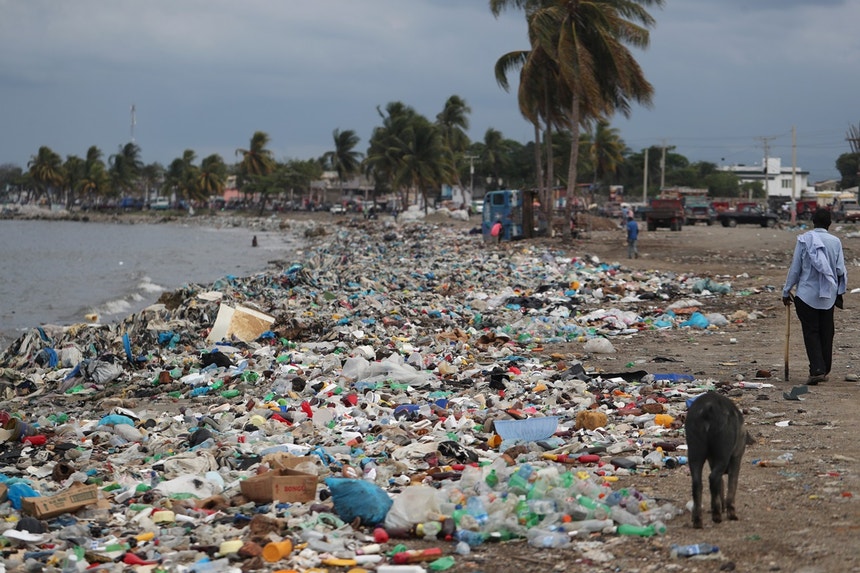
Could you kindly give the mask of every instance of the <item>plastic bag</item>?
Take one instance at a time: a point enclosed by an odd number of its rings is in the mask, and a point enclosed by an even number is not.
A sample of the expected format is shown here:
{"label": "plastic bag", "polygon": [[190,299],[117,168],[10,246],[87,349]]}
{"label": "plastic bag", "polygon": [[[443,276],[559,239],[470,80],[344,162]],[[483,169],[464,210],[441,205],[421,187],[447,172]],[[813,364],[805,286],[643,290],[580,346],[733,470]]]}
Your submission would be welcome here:
{"label": "plastic bag", "polygon": [[583,349],[585,352],[600,353],[615,353],[616,351],[612,344],[608,339],[601,337],[596,337],[588,340],[585,344]]}
{"label": "plastic bag", "polygon": [[383,522],[393,502],[385,492],[373,483],[360,479],[338,478],[329,477],[324,480],[331,492],[335,511],[340,518],[346,522],[351,522],[358,517],[363,525],[374,525]]}
{"label": "plastic bag", "polygon": [[679,326],[683,327],[688,326],[690,327],[703,329],[707,328],[709,324],[708,320],[702,313],[698,312],[693,312],[688,320],[682,322]]}
{"label": "plastic bag", "polygon": [[432,519],[441,513],[435,489],[427,486],[417,485],[404,488],[402,492],[396,496],[385,518],[385,528],[409,528],[415,525]]}

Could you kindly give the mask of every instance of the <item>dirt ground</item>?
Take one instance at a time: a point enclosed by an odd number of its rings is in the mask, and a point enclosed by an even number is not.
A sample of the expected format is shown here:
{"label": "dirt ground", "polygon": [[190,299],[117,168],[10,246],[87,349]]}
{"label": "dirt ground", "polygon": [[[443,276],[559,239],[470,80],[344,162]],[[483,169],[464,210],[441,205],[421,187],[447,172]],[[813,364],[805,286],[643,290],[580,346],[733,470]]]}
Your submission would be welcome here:
{"label": "dirt ground", "polygon": [[[858,510],[860,455],[857,408],[860,384],[849,379],[860,372],[860,344],[857,339],[860,294],[847,294],[845,309],[836,313],[837,339],[832,380],[813,388],[798,401],[784,399],[783,392],[803,383],[808,374],[799,322],[791,310],[789,381],[784,381],[786,312],[779,295],[799,230],[741,226],[734,229],[701,225],[677,231],[640,232],[640,258],[628,261],[622,230],[594,231],[579,240],[545,239],[546,244],[565,249],[572,255],[595,255],[605,262],[620,261],[625,269],[646,271],[654,269],[701,276],[732,285],[732,294],[706,302],[702,312],[719,312],[728,316],[737,310],[756,311],[760,318],[711,331],[671,330],[613,339],[617,354],[586,357],[586,363],[611,372],[623,372],[627,363],[636,362],[636,369],[665,371],[665,364],[653,364],[653,357],[674,357],[673,370],[721,382],[752,381],[761,370],[772,372],[771,388],[735,390],[732,395],[746,414],[746,423],[758,442],[747,449],[741,472],[737,506],[740,520],[713,525],[707,513],[704,530],[692,529],[689,511],[669,522],[666,535],[652,538],[602,538],[614,559],[607,562],[590,562],[577,550],[535,550],[520,542],[508,548],[483,546],[473,553],[471,561],[460,560],[455,571],[613,571],[622,572],[679,571],[775,571],[813,573],[860,571],[860,514]],[[618,487],[633,486],[654,497],[683,508],[691,497],[689,471],[686,466],[652,475],[624,477]],[[849,273],[849,293],[860,253],[860,238],[848,236],[856,230],[850,225],[830,228],[843,242]],[[719,559],[670,558],[671,544],[711,543],[720,547]],[[790,452],[794,458],[786,467],[761,467],[754,460],[771,460]],[[570,350],[546,347],[545,352]]]}

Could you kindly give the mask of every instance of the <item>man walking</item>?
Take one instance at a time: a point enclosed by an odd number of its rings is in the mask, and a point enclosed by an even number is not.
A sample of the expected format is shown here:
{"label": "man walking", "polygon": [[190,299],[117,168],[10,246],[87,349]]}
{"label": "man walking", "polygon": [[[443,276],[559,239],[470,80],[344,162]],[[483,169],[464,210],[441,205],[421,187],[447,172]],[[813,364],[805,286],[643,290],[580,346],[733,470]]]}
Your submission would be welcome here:
{"label": "man walking", "polygon": [[[814,228],[798,237],[791,264],[782,293],[783,302],[787,307],[794,299],[797,316],[801,323],[804,343],[809,363],[809,377],[806,384],[814,385],[827,380],[832,366],[832,349],[835,332],[834,319],[834,306],[842,307],[842,297],[847,287],[847,273],[841,241],[828,232],[831,221],[831,214],[829,210],[818,208],[812,217]],[[795,297],[791,297],[791,290],[796,287]]]}
{"label": "man walking", "polygon": [[639,228],[632,215],[628,215],[626,226],[628,250],[628,258],[638,258],[638,246],[637,248]]}

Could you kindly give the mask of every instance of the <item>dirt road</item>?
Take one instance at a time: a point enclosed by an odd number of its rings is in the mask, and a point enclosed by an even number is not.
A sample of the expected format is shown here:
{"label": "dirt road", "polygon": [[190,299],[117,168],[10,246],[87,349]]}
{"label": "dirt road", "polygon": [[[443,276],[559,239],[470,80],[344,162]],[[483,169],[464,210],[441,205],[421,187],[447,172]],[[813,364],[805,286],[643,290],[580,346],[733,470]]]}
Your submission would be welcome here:
{"label": "dirt road", "polygon": [[[713,525],[707,515],[704,530],[692,529],[689,511],[669,522],[666,536],[651,538],[608,538],[603,548],[615,558],[605,562],[590,560],[575,550],[534,551],[523,544],[476,552],[471,564],[461,561],[456,571],[623,571],[627,572],[674,571],[775,571],[812,573],[860,571],[860,458],[858,410],[860,406],[860,382],[846,380],[860,373],[860,342],[857,335],[860,312],[860,294],[847,294],[845,311],[836,311],[837,340],[834,369],[830,381],[813,388],[798,401],[784,399],[782,393],[803,382],[808,373],[798,320],[791,315],[790,382],[783,381],[786,312],[779,297],[798,231],[752,227],[695,226],[674,233],[667,230],[640,233],[640,259],[628,260],[622,230],[596,231],[577,241],[549,239],[546,244],[569,249],[570,255],[595,255],[605,262],[621,261],[626,273],[654,269],[708,276],[721,283],[731,282],[732,294],[706,303],[703,312],[719,312],[728,316],[740,310],[758,317],[714,330],[676,329],[613,339],[617,354],[585,357],[588,363],[609,372],[619,372],[632,361],[640,370],[665,371],[666,364],[654,364],[653,357],[671,357],[673,370],[728,384],[739,379],[753,380],[759,371],[771,371],[770,388],[735,390],[732,394],[746,414],[747,424],[758,442],[747,449],[741,473],[738,501],[739,521]],[[683,508],[691,497],[689,472],[683,467],[654,475],[627,477],[621,486],[630,485]],[[860,238],[850,236],[856,229],[850,225],[830,229],[843,239],[849,273],[849,289],[860,284]],[[704,542],[720,546],[720,559],[671,559],[669,547]],[[771,460],[788,453],[793,458],[785,467],[760,467],[754,460]],[[547,348],[548,353],[566,348]]]}

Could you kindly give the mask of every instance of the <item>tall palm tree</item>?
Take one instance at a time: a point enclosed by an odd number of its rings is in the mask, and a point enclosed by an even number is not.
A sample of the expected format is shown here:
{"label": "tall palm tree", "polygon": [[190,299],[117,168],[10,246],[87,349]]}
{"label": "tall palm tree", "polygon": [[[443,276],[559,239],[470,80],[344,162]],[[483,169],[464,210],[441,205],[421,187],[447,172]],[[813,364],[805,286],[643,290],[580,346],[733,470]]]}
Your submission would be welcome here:
{"label": "tall palm tree", "polygon": [[490,185],[491,188],[498,188],[500,176],[505,170],[507,165],[510,160],[509,150],[503,135],[500,131],[493,128],[488,128],[484,135],[483,146],[480,156],[480,162],[493,181]]}
{"label": "tall palm tree", "polygon": [[[469,119],[468,115],[472,110],[459,95],[452,95],[446,101],[443,109],[436,117],[436,125],[440,129],[442,138],[449,152],[449,161],[455,166],[459,164],[470,144],[470,140],[467,134],[469,127]],[[455,170],[456,180],[457,185],[462,189],[462,182],[459,176],[459,170]]]}
{"label": "tall palm tree", "polygon": [[227,168],[221,156],[217,154],[213,154],[203,159],[197,175],[196,184],[193,189],[192,198],[202,200],[208,200],[210,196],[223,194],[224,187],[226,182]]}
{"label": "tall palm tree", "polygon": [[69,155],[63,165],[64,177],[64,187],[66,195],[65,205],[67,210],[71,209],[75,199],[75,195],[80,189],[83,180],[85,176],[85,161],[79,157],[74,155]]}
{"label": "tall palm tree", "polygon": [[140,157],[141,149],[134,141],[121,146],[118,153],[110,156],[109,161],[110,167],[109,172],[114,189],[113,190],[114,194],[124,193],[125,194],[129,193],[133,190],[143,165]]}
{"label": "tall palm tree", "polygon": [[383,120],[382,126],[375,127],[371,136],[367,153],[363,164],[365,173],[376,181],[386,184],[395,192],[406,191],[402,202],[404,207],[409,206],[409,187],[400,188],[397,176],[405,149],[410,136],[409,131],[413,123],[421,117],[414,109],[400,102],[390,102],[386,107],[384,112],[378,107],[377,112]]}
{"label": "tall palm tree", "polygon": [[199,168],[194,163],[196,160],[196,154],[193,150],[187,149],[183,152],[182,157],[174,159],[168,167],[166,175],[166,182],[168,187],[173,189],[177,196],[186,199],[190,199],[194,196],[199,172]]}
{"label": "tall palm tree", "polygon": [[255,179],[268,175],[275,169],[275,161],[271,150],[267,149],[267,146],[270,142],[270,137],[267,133],[260,131],[256,131],[252,136],[249,147],[245,149],[240,148],[235,151],[236,155],[242,157],[238,166],[238,185],[245,193],[245,187],[247,183],[253,183]]}
{"label": "tall palm tree", "polygon": [[594,125],[594,127],[588,135],[589,153],[594,173],[594,184],[604,183],[606,177],[616,173],[620,164],[624,161],[625,144],[620,137],[618,128],[611,128],[609,122],[604,119],[599,119]]}
{"label": "tall palm tree", "polygon": [[362,154],[355,149],[360,139],[353,130],[340,131],[339,129],[333,130],[334,150],[325,153],[323,158],[337,173],[340,186],[341,195],[343,195],[345,181],[360,172]]}
{"label": "tall palm tree", "polygon": [[441,131],[424,117],[417,117],[404,134],[402,153],[396,173],[396,180],[400,183],[416,189],[422,196],[424,201],[425,215],[429,209],[429,193],[432,188],[438,190],[442,183],[448,181],[453,177],[455,170],[454,166],[450,159],[449,151],[444,141]]}
{"label": "tall palm tree", "polygon": [[[628,117],[633,101],[646,105],[650,104],[653,88],[626,46],[646,48],[650,41],[648,29],[656,22],[646,9],[651,6],[662,7],[665,0],[490,0],[491,11],[496,15],[508,7],[524,8],[532,13],[529,23],[538,45],[546,51],[558,66],[560,83],[570,90],[571,96],[567,105],[567,122],[573,141],[578,141],[580,126],[595,118],[611,115],[618,110]],[[572,208],[576,190],[578,146],[572,145],[568,176],[568,209]]]}
{"label": "tall palm tree", "polygon": [[102,152],[98,147],[93,145],[88,148],[86,156],[84,159],[84,173],[83,178],[80,183],[80,191],[81,195],[91,200],[99,196],[107,195],[110,187],[110,182],[106,166],[102,158]]}
{"label": "tall palm tree", "polygon": [[29,174],[37,189],[37,193],[44,195],[49,206],[52,201],[52,194],[54,189],[60,187],[64,181],[64,174],[61,156],[46,146],[41,146],[36,155],[31,157],[30,161],[28,162]]}

